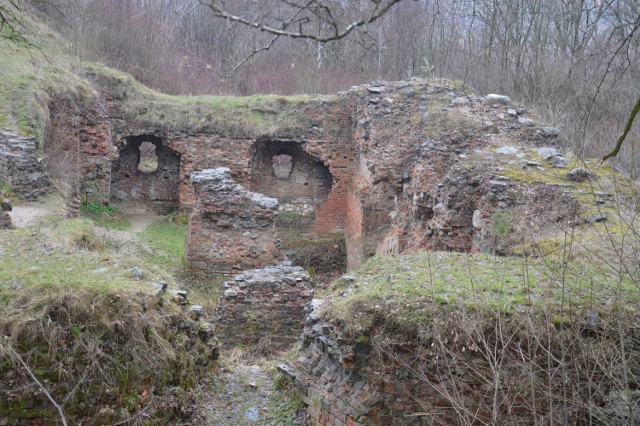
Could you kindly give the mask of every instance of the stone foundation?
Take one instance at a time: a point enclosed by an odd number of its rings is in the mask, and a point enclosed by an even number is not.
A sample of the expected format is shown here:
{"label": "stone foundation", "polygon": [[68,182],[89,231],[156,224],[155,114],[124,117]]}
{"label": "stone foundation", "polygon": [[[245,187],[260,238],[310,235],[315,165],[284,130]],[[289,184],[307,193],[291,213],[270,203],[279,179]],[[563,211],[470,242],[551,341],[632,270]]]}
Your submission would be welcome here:
{"label": "stone foundation", "polygon": [[186,244],[186,256],[189,269],[195,273],[215,273],[230,274],[275,263],[280,258],[279,243],[275,226],[275,219],[278,209],[278,201],[247,190],[232,180],[229,168],[208,169],[191,174],[191,181],[194,186],[197,200],[190,218]]}
{"label": "stone foundation", "polygon": [[218,338],[229,344],[257,344],[263,338],[269,339],[272,346],[277,349],[283,349],[297,341],[304,324],[306,313],[314,293],[310,286],[310,276],[300,267],[287,266],[283,265],[251,270],[235,276],[232,281],[225,282],[222,296],[217,308],[218,326],[216,330]]}

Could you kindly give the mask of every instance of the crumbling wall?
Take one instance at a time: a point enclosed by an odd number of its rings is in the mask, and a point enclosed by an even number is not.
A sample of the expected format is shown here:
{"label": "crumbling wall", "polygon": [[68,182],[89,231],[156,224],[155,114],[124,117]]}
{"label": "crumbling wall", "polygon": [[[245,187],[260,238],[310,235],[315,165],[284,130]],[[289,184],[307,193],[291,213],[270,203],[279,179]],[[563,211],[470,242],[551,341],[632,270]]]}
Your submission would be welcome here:
{"label": "crumbling wall", "polygon": [[274,348],[283,349],[297,340],[303,327],[313,294],[308,273],[300,267],[293,267],[286,263],[276,266],[270,266],[263,269],[250,270],[236,276],[230,281],[225,282],[220,301],[217,308],[218,325],[216,330],[218,338],[229,344],[256,344],[262,339],[269,339]]}
{"label": "crumbling wall", "polygon": [[112,161],[117,158],[117,150],[113,145],[110,124],[99,105],[88,107],[81,111],[67,98],[62,97],[51,102],[50,107],[50,124],[46,137],[43,148],[47,168],[51,175],[63,188],[67,195],[81,195],[84,199],[97,202],[106,203],[110,202],[111,173]]}
{"label": "crumbling wall", "polygon": [[37,142],[32,138],[24,138],[18,137],[15,133],[0,131],[0,180],[1,180],[11,185],[12,191],[27,200],[34,200],[55,190],[55,188],[45,168],[44,162],[38,159],[36,155]]}
{"label": "crumbling wall", "polygon": [[196,203],[189,219],[189,227],[186,243],[186,256],[189,269],[197,273],[220,273],[229,274],[274,263],[280,258],[279,243],[275,226],[275,219],[278,209],[278,200],[249,191],[231,179],[231,174],[228,168],[221,167],[216,169],[208,169],[191,174],[191,179],[196,195]]}

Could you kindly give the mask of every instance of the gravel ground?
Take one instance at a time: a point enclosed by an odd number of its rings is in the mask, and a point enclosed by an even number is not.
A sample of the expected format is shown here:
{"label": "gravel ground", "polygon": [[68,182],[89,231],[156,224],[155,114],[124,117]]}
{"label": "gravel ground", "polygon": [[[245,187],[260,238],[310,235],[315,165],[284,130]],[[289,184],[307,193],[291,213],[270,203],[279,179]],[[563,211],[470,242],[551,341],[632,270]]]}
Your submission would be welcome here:
{"label": "gravel ground", "polygon": [[246,365],[239,362],[230,362],[227,366],[214,373],[201,383],[197,414],[188,424],[195,425],[238,426],[243,425],[277,426],[290,425],[306,425],[306,413],[298,402],[292,400],[281,390],[276,389],[273,377],[261,365]]}

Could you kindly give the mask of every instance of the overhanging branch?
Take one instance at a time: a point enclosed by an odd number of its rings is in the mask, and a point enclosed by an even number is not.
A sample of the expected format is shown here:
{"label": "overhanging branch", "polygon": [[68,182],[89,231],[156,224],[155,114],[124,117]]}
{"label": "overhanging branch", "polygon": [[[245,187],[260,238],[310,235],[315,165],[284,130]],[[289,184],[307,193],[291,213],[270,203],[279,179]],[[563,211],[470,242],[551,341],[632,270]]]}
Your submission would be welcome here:
{"label": "overhanging branch", "polygon": [[[321,43],[326,43],[344,38],[354,31],[376,21],[386,14],[394,6],[404,0],[370,0],[373,7],[365,12],[364,16],[348,24],[341,24],[336,17],[335,11],[321,1],[315,0],[310,0],[303,2],[281,1],[291,8],[288,18],[278,17],[282,24],[278,27],[263,21],[249,19],[229,12],[222,0],[200,0],[201,4],[209,8],[217,18],[242,25],[280,37],[311,40]],[[330,30],[325,34],[319,29],[315,31],[307,31],[305,24],[314,21],[310,19],[301,21],[298,17],[304,14],[309,14],[315,18],[317,22],[326,25]],[[291,28],[294,24],[298,24],[297,30]]]}

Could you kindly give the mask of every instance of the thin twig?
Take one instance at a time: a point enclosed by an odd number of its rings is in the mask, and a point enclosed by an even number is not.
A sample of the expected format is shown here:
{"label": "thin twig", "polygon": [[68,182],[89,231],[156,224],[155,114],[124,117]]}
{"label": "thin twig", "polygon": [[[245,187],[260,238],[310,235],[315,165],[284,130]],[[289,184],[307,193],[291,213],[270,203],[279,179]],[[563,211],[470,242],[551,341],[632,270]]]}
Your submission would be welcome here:
{"label": "thin twig", "polygon": [[7,347],[11,354],[16,358],[33,381],[42,391],[56,409],[58,413],[63,426],[69,426],[65,416],[62,408],[53,398],[49,392],[45,387],[38,379],[17,351],[7,342]]}

